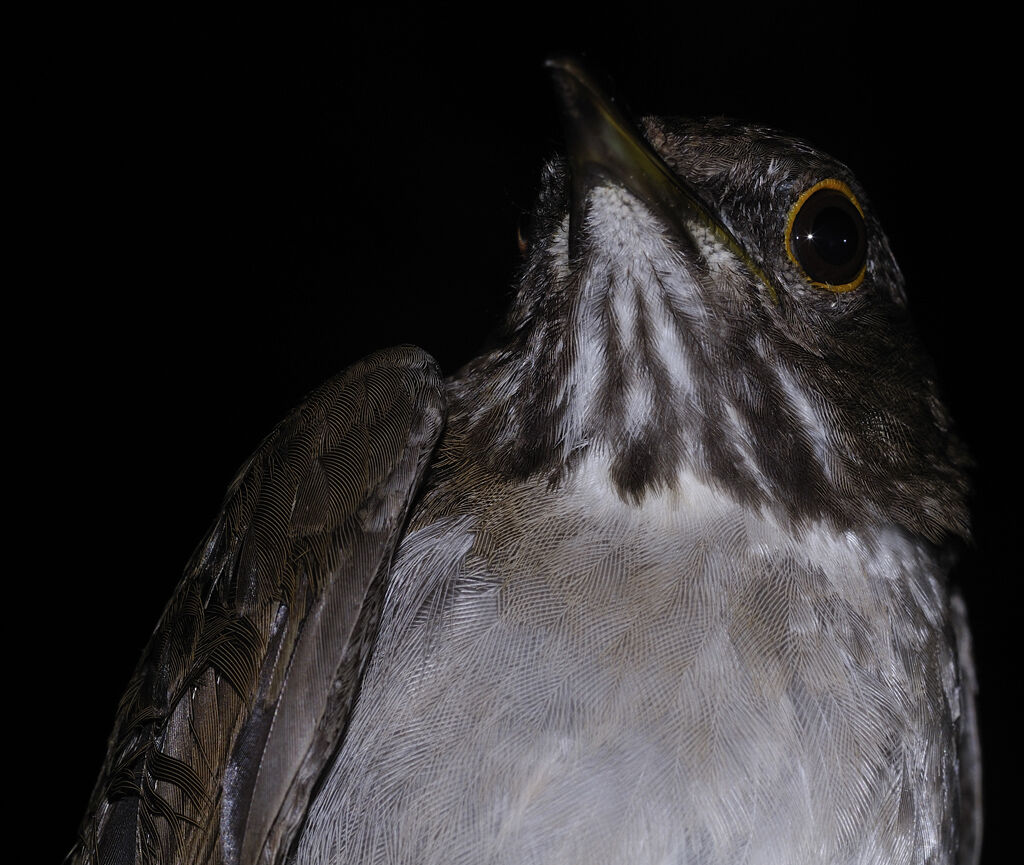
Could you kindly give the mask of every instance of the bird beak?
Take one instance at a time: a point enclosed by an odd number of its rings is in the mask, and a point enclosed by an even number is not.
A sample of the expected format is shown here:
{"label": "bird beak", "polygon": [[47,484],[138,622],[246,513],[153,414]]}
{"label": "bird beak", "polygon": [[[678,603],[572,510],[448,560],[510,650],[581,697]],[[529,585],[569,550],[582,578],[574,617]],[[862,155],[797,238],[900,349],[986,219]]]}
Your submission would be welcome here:
{"label": "bird beak", "polygon": [[572,178],[569,247],[571,259],[578,253],[588,191],[601,184],[611,182],[628,190],[668,224],[676,227],[689,246],[696,249],[695,232],[708,231],[749,269],[766,287],[774,303],[777,299],[775,289],[765,273],[716,215],[702,201],[695,189],[671,170],[620,112],[577,61],[570,58],[552,58],[544,64],[551,70],[561,105]]}

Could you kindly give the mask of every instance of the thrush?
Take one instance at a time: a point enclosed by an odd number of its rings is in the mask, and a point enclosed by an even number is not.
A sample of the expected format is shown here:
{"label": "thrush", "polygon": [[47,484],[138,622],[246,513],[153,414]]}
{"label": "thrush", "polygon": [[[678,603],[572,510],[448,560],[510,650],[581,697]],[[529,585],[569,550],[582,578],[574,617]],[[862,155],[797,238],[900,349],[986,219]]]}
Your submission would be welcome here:
{"label": "thrush", "polygon": [[980,767],[966,611],[947,583],[951,545],[968,535],[966,456],[937,393],[932,368],[910,325],[902,277],[863,190],[847,168],[806,143],[754,125],[648,117],[635,129],[577,63],[550,62],[565,117],[568,154],[546,164],[504,340],[446,381],[425,352],[407,345],[373,354],[320,387],[270,434],[230,486],[223,509],[163,614],[119,708],[107,755],[72,859],[84,863],[700,863],[966,863],[980,850]]}

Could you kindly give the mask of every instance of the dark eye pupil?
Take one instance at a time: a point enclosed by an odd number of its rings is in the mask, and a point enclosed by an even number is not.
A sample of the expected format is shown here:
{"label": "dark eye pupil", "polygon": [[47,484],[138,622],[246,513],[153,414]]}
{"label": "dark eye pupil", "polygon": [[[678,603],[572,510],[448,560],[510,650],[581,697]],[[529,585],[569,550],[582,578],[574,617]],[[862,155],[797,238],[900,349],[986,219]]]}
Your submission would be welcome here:
{"label": "dark eye pupil", "polygon": [[857,229],[854,221],[848,213],[837,207],[829,207],[819,212],[814,218],[811,234],[806,238],[812,242],[819,256],[830,264],[839,266],[847,263],[857,252]]}
{"label": "dark eye pupil", "polygon": [[814,282],[832,286],[841,286],[851,282],[857,278],[866,260],[866,235],[862,216],[850,199],[839,190],[824,188],[811,195],[802,205],[793,222],[790,243],[793,254],[807,276]]}

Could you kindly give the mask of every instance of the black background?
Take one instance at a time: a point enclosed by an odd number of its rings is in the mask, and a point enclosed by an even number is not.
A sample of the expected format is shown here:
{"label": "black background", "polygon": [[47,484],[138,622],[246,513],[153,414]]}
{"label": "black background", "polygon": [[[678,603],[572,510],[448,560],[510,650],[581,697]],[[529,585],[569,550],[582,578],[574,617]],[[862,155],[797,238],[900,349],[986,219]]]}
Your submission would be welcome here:
{"label": "black background", "polygon": [[734,5],[665,14],[630,6],[609,15],[511,5],[493,10],[363,12],[306,20],[252,15],[63,21],[58,35],[37,31],[15,84],[28,111],[15,136],[27,146],[16,173],[27,189],[20,227],[12,233],[17,261],[24,262],[8,331],[15,512],[22,515],[10,534],[15,664],[10,697],[29,744],[19,776],[28,802],[51,803],[54,831],[42,839],[44,859],[56,862],[71,844],[98,769],[118,698],[183,565],[211,521],[233,473],[273,424],[307,391],[370,350],[403,341],[422,345],[451,373],[472,356],[502,317],[517,260],[516,227],[535,194],[541,161],[560,147],[559,123],[542,63],[551,51],[574,50],[603,72],[631,113],[722,114],[767,123],[808,139],[849,164],[866,186],[907,278],[912,308],[938,366],[947,398],[977,460],[976,541],[959,573],[974,621],[986,752],[988,863],[1006,841],[1009,785],[1018,772],[1010,698],[1015,683],[1019,568],[1010,553],[1020,524],[1015,407],[1020,391],[1015,339],[1020,305],[1016,227],[1002,215],[1019,156],[1007,139],[996,23],[978,29],[956,19],[892,20],[885,6],[778,6],[755,12]]}

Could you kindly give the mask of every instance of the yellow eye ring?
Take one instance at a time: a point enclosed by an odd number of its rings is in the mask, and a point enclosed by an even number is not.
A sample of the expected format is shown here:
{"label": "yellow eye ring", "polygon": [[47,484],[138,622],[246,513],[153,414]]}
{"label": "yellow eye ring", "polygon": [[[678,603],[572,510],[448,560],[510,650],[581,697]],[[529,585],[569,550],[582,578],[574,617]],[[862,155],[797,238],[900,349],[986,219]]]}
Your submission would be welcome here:
{"label": "yellow eye ring", "polygon": [[863,282],[866,273],[867,241],[863,209],[849,186],[840,180],[828,178],[813,185],[802,193],[789,212],[785,234],[785,246],[788,257],[813,286],[838,293],[854,290]]}

